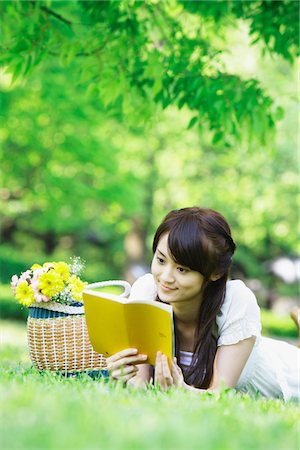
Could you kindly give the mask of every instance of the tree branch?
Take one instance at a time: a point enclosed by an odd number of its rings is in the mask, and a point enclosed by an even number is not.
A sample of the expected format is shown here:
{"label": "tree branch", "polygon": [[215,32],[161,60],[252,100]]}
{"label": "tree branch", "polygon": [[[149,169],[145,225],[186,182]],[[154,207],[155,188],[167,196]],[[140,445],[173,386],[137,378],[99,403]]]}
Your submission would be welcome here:
{"label": "tree branch", "polygon": [[[49,15],[51,15],[57,19],[63,22],[69,26],[71,27],[72,26],[72,22],[54,11],[45,6],[39,6],[41,10],[48,14]],[[37,4],[35,0],[33,0],[31,3],[34,5],[36,5]]]}

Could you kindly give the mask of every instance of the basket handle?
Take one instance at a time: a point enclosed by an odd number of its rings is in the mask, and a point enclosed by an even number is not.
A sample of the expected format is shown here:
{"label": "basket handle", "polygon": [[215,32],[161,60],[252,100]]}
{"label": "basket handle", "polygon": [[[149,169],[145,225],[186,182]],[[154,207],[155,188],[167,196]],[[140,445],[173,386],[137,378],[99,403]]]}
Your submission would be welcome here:
{"label": "basket handle", "polygon": [[117,294],[121,297],[126,297],[130,294],[131,286],[127,281],[121,280],[110,280],[108,281],[96,282],[85,286],[85,289],[90,289],[102,287],[111,286],[119,286],[123,287],[124,290],[125,291],[120,294]]}

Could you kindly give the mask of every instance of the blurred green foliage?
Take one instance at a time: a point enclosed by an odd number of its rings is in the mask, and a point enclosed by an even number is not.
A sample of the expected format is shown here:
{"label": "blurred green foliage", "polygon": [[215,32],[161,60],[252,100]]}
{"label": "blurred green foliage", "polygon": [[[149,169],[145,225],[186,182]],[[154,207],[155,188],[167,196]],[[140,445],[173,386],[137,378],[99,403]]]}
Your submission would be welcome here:
{"label": "blurred green foliage", "polygon": [[298,33],[299,27],[297,6],[294,1],[274,2],[249,2],[228,0],[221,2],[164,1],[148,0],[144,2],[132,0],[108,1],[71,1],[23,2],[18,0],[14,2],[2,2],[3,22],[3,52],[0,62],[12,72],[14,81],[21,76],[26,76],[49,57],[59,59],[64,66],[71,66],[76,61],[75,75],[80,85],[100,96],[103,105],[114,107],[121,115],[134,115],[136,123],[138,116],[145,121],[153,110],[153,102],[165,108],[174,103],[181,109],[184,105],[195,112],[189,126],[206,121],[214,134],[213,142],[226,141],[228,136],[240,137],[244,133],[259,139],[266,138],[268,129],[274,125],[271,100],[262,89],[258,81],[253,78],[244,79],[223,69],[220,57],[223,48],[218,41],[224,37],[224,28],[241,19],[249,22],[249,33],[252,40],[264,42],[266,48],[292,61],[299,52]]}
{"label": "blurred green foliage", "polygon": [[[298,194],[296,146],[296,71],[292,63],[298,55],[298,19],[296,2],[232,2],[128,1],[110,2],[50,1],[42,2],[1,2],[0,7],[3,15],[0,89],[1,101],[0,156],[2,173],[0,201],[2,244],[0,252],[1,282],[7,282],[13,273],[19,273],[35,262],[66,259],[77,254],[87,261],[85,277],[88,281],[122,277],[128,263],[149,264],[151,235],[168,209],[197,204],[221,210],[231,224],[238,247],[234,262],[234,274],[258,278],[270,285],[274,285],[267,262],[280,255],[296,256],[298,246],[296,237]],[[124,240],[133,229],[143,244],[142,255],[134,262],[124,249]]]}

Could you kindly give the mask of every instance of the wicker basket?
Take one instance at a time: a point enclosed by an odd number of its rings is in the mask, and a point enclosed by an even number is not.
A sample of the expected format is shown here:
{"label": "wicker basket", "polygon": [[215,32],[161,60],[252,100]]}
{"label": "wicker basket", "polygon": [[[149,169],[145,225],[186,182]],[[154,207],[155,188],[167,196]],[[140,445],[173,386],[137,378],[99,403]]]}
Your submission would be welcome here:
{"label": "wicker basket", "polygon": [[[30,356],[34,366],[39,370],[63,371],[65,373],[70,373],[86,371],[96,371],[105,369],[106,365],[106,361],[104,356],[95,352],[92,347],[88,334],[85,318],[83,304],[79,302],[69,306],[52,302],[47,304],[35,303],[29,310],[29,315],[27,323],[27,329],[28,343]],[[86,287],[93,288],[116,285],[124,287],[124,291],[120,296],[125,297],[130,293],[130,285],[123,281],[115,280],[113,281],[102,282],[91,284]]]}

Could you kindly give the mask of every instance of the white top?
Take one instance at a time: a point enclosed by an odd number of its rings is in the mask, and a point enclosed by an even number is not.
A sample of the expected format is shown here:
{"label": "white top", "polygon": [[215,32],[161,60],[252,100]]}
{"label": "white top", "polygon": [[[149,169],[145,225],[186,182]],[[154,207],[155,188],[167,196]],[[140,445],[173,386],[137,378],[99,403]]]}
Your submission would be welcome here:
{"label": "white top", "polygon": [[[260,310],[255,296],[251,290],[240,280],[227,281],[225,300],[216,319],[218,334],[217,346],[232,345],[252,336],[256,336],[256,342],[237,383],[236,388],[241,392],[254,394],[258,392],[267,397],[276,398],[282,398],[286,401],[290,399],[300,399],[300,351],[297,347],[282,341],[261,337]],[[146,274],[137,280],[132,287],[130,298],[156,300],[157,290],[152,274]],[[181,351],[180,356],[181,365],[190,366],[193,353]]]}

